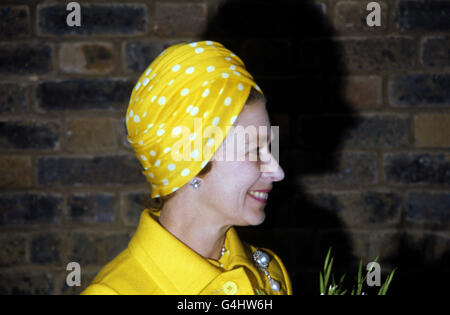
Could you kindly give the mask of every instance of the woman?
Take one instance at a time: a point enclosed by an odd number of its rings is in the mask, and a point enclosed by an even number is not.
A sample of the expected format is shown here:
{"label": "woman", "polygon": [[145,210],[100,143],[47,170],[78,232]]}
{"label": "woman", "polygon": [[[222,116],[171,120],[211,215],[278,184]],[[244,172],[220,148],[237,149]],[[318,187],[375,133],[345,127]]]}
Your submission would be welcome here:
{"label": "woman", "polygon": [[[126,116],[128,139],[144,169],[143,173],[152,186],[152,197],[161,202],[159,207],[144,210],[136,233],[125,250],[103,268],[83,294],[292,294],[289,277],[280,259],[268,249],[259,249],[241,242],[233,226],[257,225],[265,221],[264,207],[273,182],[283,180],[284,173],[271,153],[268,141],[254,141],[270,134],[270,124],[263,95],[240,59],[217,42],[206,41],[171,46],[158,56],[142,75],[133,90]],[[235,142],[243,137],[249,141]]]}

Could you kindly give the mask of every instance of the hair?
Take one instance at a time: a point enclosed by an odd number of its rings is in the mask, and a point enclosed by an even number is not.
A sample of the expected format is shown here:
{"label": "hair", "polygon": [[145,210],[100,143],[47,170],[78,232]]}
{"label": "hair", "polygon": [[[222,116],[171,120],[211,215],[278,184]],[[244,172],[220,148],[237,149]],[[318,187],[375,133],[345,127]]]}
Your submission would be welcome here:
{"label": "hair", "polygon": [[[146,207],[158,210],[158,211],[163,209],[165,203],[170,199],[173,198],[176,193],[176,191],[164,196],[154,198],[150,198],[146,203]],[[247,106],[256,101],[266,101],[266,100],[263,94],[252,87],[246,102],[243,106]],[[197,177],[202,178],[209,173],[212,168],[212,161],[209,161],[205,166],[196,176]]]}

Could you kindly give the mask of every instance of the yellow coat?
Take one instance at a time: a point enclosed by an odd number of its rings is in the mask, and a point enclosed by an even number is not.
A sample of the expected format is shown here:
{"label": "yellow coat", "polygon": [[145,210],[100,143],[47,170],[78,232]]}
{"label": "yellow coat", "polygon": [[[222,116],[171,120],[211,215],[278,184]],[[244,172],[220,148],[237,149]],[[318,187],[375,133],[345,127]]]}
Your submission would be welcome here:
{"label": "yellow coat", "polygon": [[270,262],[267,270],[272,278],[279,282],[281,288],[279,292],[272,291],[266,275],[253,264],[252,255],[257,248],[241,243],[234,228],[230,228],[226,234],[225,245],[227,252],[217,261],[205,258],[196,253],[161,226],[157,220],[158,214],[147,209],[142,213],[137,231],[131,240],[127,248],[103,268],[82,294],[125,294],[130,295],[139,294],[206,295],[223,294],[239,294],[243,295],[264,294],[292,294],[292,290],[290,280],[286,270],[280,259],[271,251],[267,249],[261,249],[269,255]]}

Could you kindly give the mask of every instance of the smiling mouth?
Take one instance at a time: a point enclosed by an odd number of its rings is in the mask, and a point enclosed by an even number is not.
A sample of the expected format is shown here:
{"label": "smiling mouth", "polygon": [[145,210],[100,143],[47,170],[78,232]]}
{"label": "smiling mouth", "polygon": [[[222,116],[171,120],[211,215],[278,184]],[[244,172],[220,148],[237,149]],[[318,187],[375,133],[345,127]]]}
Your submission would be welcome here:
{"label": "smiling mouth", "polygon": [[268,196],[268,192],[262,192],[252,191],[248,191],[248,195],[254,199],[255,199],[260,202],[265,204],[267,202]]}

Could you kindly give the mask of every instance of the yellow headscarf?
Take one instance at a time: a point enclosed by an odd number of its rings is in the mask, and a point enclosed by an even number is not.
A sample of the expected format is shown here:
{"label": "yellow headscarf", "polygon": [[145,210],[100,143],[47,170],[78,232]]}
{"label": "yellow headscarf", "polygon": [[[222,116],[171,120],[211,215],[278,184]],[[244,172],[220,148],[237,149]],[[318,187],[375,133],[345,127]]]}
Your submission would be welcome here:
{"label": "yellow headscarf", "polygon": [[170,194],[194,178],[212,157],[221,144],[245,104],[252,87],[260,91],[252,76],[247,72],[241,59],[218,42],[204,41],[187,44],[176,44],[163,51],[149,66],[140,77],[132,92],[126,116],[128,139],[144,169],[143,173],[152,187],[152,198]]}

